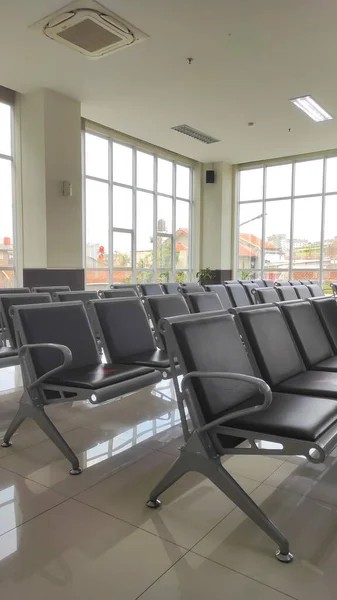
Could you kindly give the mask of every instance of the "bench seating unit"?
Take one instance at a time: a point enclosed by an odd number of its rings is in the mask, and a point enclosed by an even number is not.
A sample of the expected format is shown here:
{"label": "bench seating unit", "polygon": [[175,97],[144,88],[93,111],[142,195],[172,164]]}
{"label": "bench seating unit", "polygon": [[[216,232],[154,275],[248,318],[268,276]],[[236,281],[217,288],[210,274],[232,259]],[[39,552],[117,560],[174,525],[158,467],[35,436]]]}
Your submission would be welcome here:
{"label": "bench seating unit", "polygon": [[[181,370],[185,374],[180,387],[174,378],[185,438],[180,454],[169,470],[151,492],[147,504],[151,509],[160,506],[159,496],[185,474],[190,471],[198,472],[207,477],[272,539],[278,545],[277,558],[281,561],[289,563],[292,559],[288,541],[228,472],[220,457],[233,454],[248,455],[305,455],[310,462],[321,463],[337,445],[337,404],[334,400],[287,393],[273,393],[265,381],[256,377],[232,315],[223,314],[191,315],[163,319],[162,326],[170,356],[177,356]],[[260,439],[272,442],[274,447],[268,448],[259,444]],[[186,405],[192,422],[187,424],[184,409]],[[242,440],[249,440],[249,445],[242,446]]]}
{"label": "bench seating unit", "polygon": [[81,472],[78,459],[47,415],[44,408],[47,404],[88,399],[94,405],[158,382],[161,378],[160,373],[151,368],[135,365],[102,364],[93,332],[90,326],[87,314],[82,302],[56,303],[14,307],[14,322],[24,386],[24,391],[17,413],[4,436],[3,447],[9,446],[11,437],[26,418],[32,418],[72,464],[71,474],[77,474]]}

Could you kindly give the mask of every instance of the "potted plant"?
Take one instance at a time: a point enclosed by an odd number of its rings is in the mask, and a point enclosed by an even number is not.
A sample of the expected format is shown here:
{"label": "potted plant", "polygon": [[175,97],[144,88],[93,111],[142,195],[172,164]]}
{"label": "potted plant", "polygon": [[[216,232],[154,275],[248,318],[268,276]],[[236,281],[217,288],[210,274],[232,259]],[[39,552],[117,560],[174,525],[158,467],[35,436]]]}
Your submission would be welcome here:
{"label": "potted plant", "polygon": [[200,269],[200,270],[196,275],[198,279],[199,284],[202,285],[206,285],[210,284],[213,280],[215,275],[213,270],[212,270],[208,267],[204,267],[206,268]]}

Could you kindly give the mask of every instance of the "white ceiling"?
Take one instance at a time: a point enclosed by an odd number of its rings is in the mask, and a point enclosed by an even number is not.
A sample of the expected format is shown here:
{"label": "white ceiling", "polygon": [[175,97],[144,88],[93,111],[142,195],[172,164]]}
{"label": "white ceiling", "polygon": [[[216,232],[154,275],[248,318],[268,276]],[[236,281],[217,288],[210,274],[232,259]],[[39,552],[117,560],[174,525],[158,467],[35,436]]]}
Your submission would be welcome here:
{"label": "white ceiling", "polygon": [[[204,162],[225,161],[236,163],[337,148],[337,86],[336,68],[337,46],[337,0],[102,0],[104,5],[149,35],[148,40],[98,60],[91,60],[27,28],[33,23],[65,5],[67,0],[0,0],[0,84],[24,93],[39,87],[47,87],[81,100],[83,116],[136,137]],[[312,94],[336,119],[326,123],[314,123],[289,102],[290,97]],[[220,143],[208,146],[170,130],[172,126],[185,123],[219,139]],[[195,59],[190,67],[186,60],[190,55]],[[256,122],[254,127],[247,127],[250,121]]]}

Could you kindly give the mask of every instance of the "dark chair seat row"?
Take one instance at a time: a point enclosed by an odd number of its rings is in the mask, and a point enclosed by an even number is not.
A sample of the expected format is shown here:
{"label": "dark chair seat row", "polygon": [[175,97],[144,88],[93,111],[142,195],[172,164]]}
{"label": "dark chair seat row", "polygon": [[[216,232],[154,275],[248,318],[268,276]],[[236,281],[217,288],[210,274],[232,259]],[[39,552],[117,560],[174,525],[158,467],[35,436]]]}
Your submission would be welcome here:
{"label": "dark chair seat row", "polygon": [[[232,309],[233,315],[222,313],[183,316],[163,319],[161,325],[170,356],[176,356],[184,377],[180,388],[172,366],[185,439],[179,457],[165,476],[151,492],[148,507],[155,508],[160,505],[159,496],[188,471],[197,471],[206,476],[216,485],[268,535],[279,545],[277,556],[284,563],[292,560],[288,542],[282,534],[230,475],[220,457],[227,454],[285,455],[305,455],[308,460],[315,463],[323,462],[337,445],[337,304],[334,298],[313,298],[309,300],[280,303],[276,305],[258,305]],[[184,410],[187,404],[192,424],[188,427]],[[259,439],[271,443],[272,448],[265,444],[258,444]],[[240,443],[248,439],[248,446]]]}

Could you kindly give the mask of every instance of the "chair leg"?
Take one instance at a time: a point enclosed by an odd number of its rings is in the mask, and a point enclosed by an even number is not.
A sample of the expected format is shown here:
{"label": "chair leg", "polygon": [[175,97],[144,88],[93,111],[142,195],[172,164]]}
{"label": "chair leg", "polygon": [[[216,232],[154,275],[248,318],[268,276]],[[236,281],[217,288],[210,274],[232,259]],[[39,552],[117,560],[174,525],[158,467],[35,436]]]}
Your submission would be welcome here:
{"label": "chair leg", "polygon": [[202,472],[206,476],[257,525],[274,541],[278,544],[279,549],[276,553],[276,557],[282,562],[291,562],[293,556],[289,550],[289,543],[272,521],[270,521],[263,511],[259,507],[223,467],[219,458],[211,460],[202,459],[200,463],[204,463],[201,467]]}
{"label": "chair leg", "polygon": [[36,408],[34,419],[39,426],[49,438],[57,447],[60,451],[69,461],[72,465],[72,469],[70,471],[70,475],[76,475],[82,473],[79,464],[79,460],[48,416],[46,414],[43,408]]}
{"label": "chair leg", "polygon": [[186,473],[190,470],[187,466],[186,461],[182,456],[179,456],[172,465],[169,470],[151,492],[150,497],[146,505],[151,508],[157,508],[161,505],[161,501],[157,498],[163,493],[177,481]]}
{"label": "chair leg", "polygon": [[9,447],[13,444],[10,441],[12,437],[27,417],[24,407],[21,404],[17,412],[9,426],[3,438],[2,447]]}

